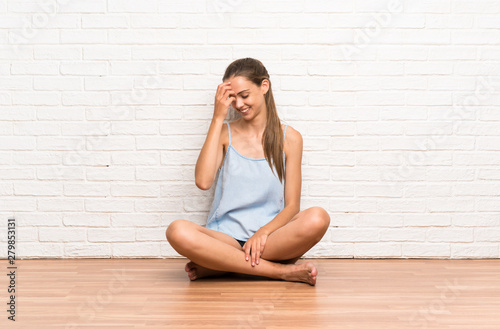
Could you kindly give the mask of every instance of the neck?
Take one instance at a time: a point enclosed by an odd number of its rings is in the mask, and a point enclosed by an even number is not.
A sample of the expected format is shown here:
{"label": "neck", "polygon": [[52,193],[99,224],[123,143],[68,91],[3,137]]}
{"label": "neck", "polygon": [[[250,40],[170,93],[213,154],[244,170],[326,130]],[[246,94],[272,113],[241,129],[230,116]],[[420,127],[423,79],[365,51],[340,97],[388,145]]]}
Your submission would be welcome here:
{"label": "neck", "polygon": [[243,118],[239,119],[241,120],[241,125],[243,130],[250,135],[253,136],[259,137],[263,135],[266,126],[267,120],[267,114],[265,110],[263,110],[255,117],[248,121]]}

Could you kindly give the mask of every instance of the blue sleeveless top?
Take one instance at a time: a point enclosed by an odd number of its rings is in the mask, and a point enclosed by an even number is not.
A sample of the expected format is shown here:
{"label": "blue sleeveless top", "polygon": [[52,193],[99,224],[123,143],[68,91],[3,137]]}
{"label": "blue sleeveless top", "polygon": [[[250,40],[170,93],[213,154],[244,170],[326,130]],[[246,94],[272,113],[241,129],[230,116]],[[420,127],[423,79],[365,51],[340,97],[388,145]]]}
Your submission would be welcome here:
{"label": "blue sleeveless top", "polygon": [[[274,174],[265,158],[257,159],[249,158],[242,155],[232,147],[230,124],[228,123],[229,144],[223,164],[219,169],[214,199],[208,217],[206,227],[229,235],[238,240],[246,241],[260,228],[272,220],[284,207],[284,182],[281,184],[274,169]],[[283,150],[283,161],[285,164],[285,154]],[[284,130],[285,137],[287,125]]]}

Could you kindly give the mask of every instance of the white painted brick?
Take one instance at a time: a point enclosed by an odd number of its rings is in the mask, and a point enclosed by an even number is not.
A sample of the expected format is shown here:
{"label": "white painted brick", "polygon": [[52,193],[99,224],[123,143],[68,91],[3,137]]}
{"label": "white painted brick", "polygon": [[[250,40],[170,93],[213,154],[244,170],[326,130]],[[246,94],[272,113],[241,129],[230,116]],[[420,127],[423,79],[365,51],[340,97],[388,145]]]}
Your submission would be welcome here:
{"label": "white painted brick", "polygon": [[430,199],[426,200],[427,207],[430,212],[456,212],[473,211],[475,207],[474,204],[474,200],[471,198],[440,198],[438,199]]}
{"label": "white painted brick", "polygon": [[86,241],[86,230],[82,228],[67,228],[69,227],[61,228],[52,228],[40,227],[38,232],[39,236],[39,240],[42,242],[82,242]]}
{"label": "white painted brick", "polygon": [[333,137],[331,145],[331,150],[336,151],[371,151],[379,149],[379,142],[378,138],[366,137]]}
{"label": "white painted brick", "polygon": [[[356,217],[354,221],[356,227],[403,227],[403,215],[388,214],[384,214],[359,214],[357,218]],[[353,226],[353,223],[347,223],[347,226]],[[339,217],[336,214],[335,217]]]}
{"label": "white painted brick", "polygon": [[[279,20],[274,23],[271,23],[273,20],[266,16],[263,16],[263,20],[262,25],[256,27],[275,27],[275,23],[279,23],[279,27],[284,28],[327,28],[329,25],[329,16],[326,14],[290,14],[288,15],[282,15]],[[243,16],[231,15],[232,19],[234,19],[235,23],[241,19],[250,18],[247,16]],[[266,21],[268,22],[266,25]],[[250,20],[246,21],[249,22]]]}
{"label": "white painted brick", "polygon": [[356,196],[361,197],[402,197],[403,195],[404,188],[400,186],[388,186],[384,184],[372,184],[368,185],[356,184],[355,186]]}
{"label": "white painted brick", "polygon": [[139,2],[132,0],[108,0],[108,12],[124,12],[139,13],[156,12],[157,5],[156,1],[148,1],[139,3]]}
{"label": "white painted brick", "polygon": [[71,243],[64,243],[64,256],[68,258],[110,258],[112,255],[112,247],[110,243],[104,243],[100,244],[96,243],[89,244]]}
{"label": "white painted brick", "polygon": [[127,105],[122,102],[112,102],[113,107],[106,107],[102,108],[96,107],[86,108],[86,119],[90,121],[95,121],[110,120],[115,121],[132,120],[134,114],[134,110],[129,104]]}
{"label": "white painted brick", "polygon": [[84,173],[83,168],[74,167],[74,168],[70,167],[56,166],[51,166],[49,167],[42,167],[36,169],[36,177],[41,180],[84,180]]}
{"label": "white painted brick", "polygon": [[126,46],[117,46],[99,45],[97,46],[85,46],[83,49],[83,58],[86,60],[131,60],[131,52],[130,47]]}
{"label": "white painted brick", "polygon": [[84,109],[76,107],[66,108],[62,109],[62,108],[53,107],[47,108],[49,107],[37,107],[36,112],[36,116],[38,120],[57,121],[82,121],[84,118]]}
{"label": "white painted brick", "polygon": [[173,165],[171,166],[180,165],[189,165],[197,162],[200,151],[171,151],[167,152],[161,152],[161,163],[164,165]]}
{"label": "white painted brick", "polygon": [[452,2],[452,11],[458,13],[464,13],[468,14],[479,13],[492,14],[500,12],[500,1],[482,1],[472,2],[464,0],[456,0]]}
{"label": "white painted brick", "polygon": [[452,214],[452,222],[454,226],[478,227],[491,226],[499,226],[500,222],[500,219],[496,213],[491,214],[477,213],[464,213],[460,214]]}
{"label": "white painted brick", "polygon": [[390,213],[394,212],[401,213],[416,213],[425,211],[426,207],[426,203],[425,200],[413,199],[385,199],[378,201],[378,207],[377,212],[386,212]]}
{"label": "white painted brick", "polygon": [[61,102],[61,97],[60,93],[45,91],[41,91],[37,92],[19,92],[12,95],[12,104],[17,105],[38,105],[45,106],[43,105],[52,106],[59,105]]}
{"label": "white painted brick", "polygon": [[494,197],[496,198],[487,199],[483,198],[479,199],[476,203],[477,205],[477,209],[482,212],[496,212],[500,211],[500,205],[498,201],[498,196]]}
{"label": "white painted brick", "polygon": [[82,52],[81,48],[77,46],[55,45],[51,45],[49,46],[36,46],[34,49],[34,56],[35,60],[82,60]]}
{"label": "white painted brick", "polygon": [[64,195],[71,196],[109,196],[111,195],[109,191],[110,189],[108,183],[92,183],[86,182],[84,183],[68,183],[64,184]]}
{"label": "white painted brick", "polygon": [[107,41],[107,35],[104,30],[61,30],[60,38],[62,43],[69,44],[105,44]]}
{"label": "white painted brick", "polygon": [[57,227],[62,226],[63,213],[25,213],[20,214],[16,214],[15,219],[16,217],[16,222],[20,225],[28,227],[33,226],[52,226]]}
{"label": "white painted brick", "polygon": [[[388,76],[397,75],[402,75],[405,69],[405,64],[401,63],[387,62],[382,62],[372,63],[374,62],[366,63],[360,62],[356,64],[357,74],[362,76],[367,75],[374,75],[378,76],[383,75],[390,75]],[[415,64],[417,63],[412,63]]]}
{"label": "white painted brick", "polygon": [[160,168],[151,167],[137,168],[136,177],[137,180],[154,181],[165,181],[178,180],[182,175],[182,169],[170,166],[171,167],[158,167]]}
{"label": "white painted brick", "polygon": [[205,1],[201,0],[192,0],[188,1],[176,0],[158,0],[158,12],[179,13],[200,13],[205,11],[206,5]]}
{"label": "white painted brick", "polygon": [[34,82],[34,90],[47,91],[55,90],[62,91],[74,91],[83,89],[83,79],[75,77],[37,77],[35,76],[33,80]]}
{"label": "white painted brick", "polygon": [[161,242],[165,241],[166,237],[165,236],[165,232],[156,228],[141,228],[136,230],[136,241],[156,241]]}
{"label": "white painted brick", "polygon": [[96,15],[88,14],[90,15],[82,15],[82,28],[86,29],[101,28],[128,28],[129,24],[127,16],[123,15],[114,15],[110,14]]}
{"label": "white painted brick", "polygon": [[77,152],[84,150],[85,145],[84,138],[53,137],[46,137],[42,136],[37,138],[37,150],[52,150],[73,151]]}
{"label": "white painted brick", "polygon": [[455,185],[454,188],[455,195],[459,196],[482,195],[500,195],[500,184],[493,183],[487,182],[478,183],[477,184],[471,183],[460,183]]}
{"label": "white painted brick", "polygon": [[350,184],[325,183],[318,183],[314,184],[309,184],[310,196],[339,196],[354,197],[354,185]]}
{"label": "white painted brick", "polygon": [[92,122],[87,122],[83,123],[67,123],[62,126],[62,135],[69,136],[106,136],[110,134],[110,126],[108,122],[102,122],[98,123]]}
{"label": "white painted brick", "polygon": [[471,181],[475,178],[475,169],[460,169],[456,168],[452,169],[448,168],[447,169],[433,168],[427,168],[427,181],[431,182],[434,181],[440,182],[451,181],[458,181],[462,180]]}
{"label": "white painted brick", "polygon": [[86,168],[86,176],[88,180],[97,181],[118,181],[122,180],[127,181],[133,180],[135,176],[135,171],[134,167],[117,167],[109,166],[111,167],[99,168]]}
{"label": "white painted brick", "polygon": [[65,226],[73,226],[94,227],[110,227],[110,214],[88,213],[72,213],[70,214],[64,214],[63,218],[63,222]]}
{"label": "white painted brick", "polygon": [[352,212],[361,213],[365,212],[374,213],[377,211],[377,202],[374,200],[362,199],[356,199],[334,200],[330,199],[328,210],[334,212]]}
{"label": "white painted brick", "polygon": [[496,151],[500,150],[500,137],[478,137],[477,140],[477,149],[480,150],[487,150]]}
{"label": "white painted brick", "polygon": [[129,44],[127,45],[148,44],[154,45],[161,44],[205,44],[206,38],[206,31],[190,30],[178,30],[174,29],[166,33],[160,29],[138,29],[136,30],[109,30],[108,34],[109,38],[108,42],[111,44]]}
{"label": "white painted brick", "polygon": [[208,131],[211,122],[201,121],[184,122],[170,121],[164,121],[160,123],[160,135],[170,135],[168,136],[176,135],[198,135],[202,132]]}
{"label": "white painted brick", "polygon": [[498,47],[480,47],[482,48],[478,49],[479,57],[482,60],[495,60],[499,58],[500,54],[500,48]]}
{"label": "white painted brick", "polygon": [[160,226],[161,218],[160,214],[140,213],[135,213],[131,214],[111,214],[111,222],[113,227],[155,227],[156,230]]}
{"label": "white painted brick", "polygon": [[13,184],[11,183],[0,183],[0,196],[11,196],[14,194],[13,189]]}
{"label": "white painted brick", "polygon": [[127,242],[135,240],[135,232],[133,229],[119,228],[89,228],[87,233],[88,241],[91,242]]}
{"label": "white painted brick", "polygon": [[[206,54],[200,47],[189,47],[188,49],[184,49],[170,46],[143,46],[141,47],[136,47],[132,48],[131,53],[132,59],[137,60],[149,60],[153,59],[160,60],[179,60],[183,58],[183,53],[187,52],[192,54],[198,52],[201,54]],[[191,55],[192,59],[198,59],[195,55]],[[156,73],[156,67],[155,70]]]}
{"label": "white painted brick", "polygon": [[[264,61],[279,61],[282,57],[281,53],[283,48],[283,58],[288,52],[285,46],[278,46],[268,45],[264,46],[252,45],[236,45],[231,47],[234,58],[240,58],[247,57],[260,58]],[[217,49],[221,49],[221,52],[227,53],[222,46],[218,46]],[[291,68],[295,65],[290,65],[289,63],[283,63]]]}
{"label": "white painted brick", "polygon": [[45,61],[47,62],[38,62],[40,63],[32,62],[15,62],[11,64],[11,73],[14,75],[57,75],[59,72],[59,64],[55,62],[51,62]]}
{"label": "white painted brick", "polygon": [[0,211],[5,212],[3,211],[8,211],[31,212],[37,210],[37,202],[35,199],[27,197],[3,197],[0,201]]}
{"label": "white painted brick", "polygon": [[136,138],[137,150],[182,150],[182,145],[179,143],[182,137],[167,137],[163,136],[157,137],[140,137],[140,136]]}
{"label": "white painted brick", "polygon": [[425,242],[426,232],[426,228],[403,228],[405,229],[399,228],[385,228],[380,230],[380,241],[395,242]]}
{"label": "white painted brick", "polygon": [[119,196],[132,197],[159,197],[160,185],[142,184],[132,184],[134,185],[126,184],[128,185],[122,184],[111,184],[111,195],[121,197]]}
{"label": "white painted brick", "polygon": [[429,52],[429,60],[446,60],[467,59],[476,59],[476,47],[455,46],[457,45],[450,46],[446,46],[441,45],[437,46],[428,46]]}
{"label": "white painted brick", "polygon": [[83,211],[84,207],[83,206],[83,200],[79,199],[63,198],[41,198],[37,200],[37,210],[44,212],[50,212],[73,211]]}
{"label": "white painted brick", "polygon": [[24,137],[25,136],[5,137],[1,136],[0,139],[0,150],[31,150],[35,149],[36,140],[35,137],[28,136]]}
{"label": "white painted brick", "polygon": [[110,213],[119,212],[123,212],[128,213],[133,212],[134,208],[134,204],[128,200],[120,199],[85,199],[85,211],[89,212]]}
{"label": "white painted brick", "polygon": [[0,88],[4,90],[20,90],[20,91],[28,89],[33,85],[33,79],[29,77],[11,77],[13,78],[4,77],[0,82]]}
{"label": "white painted brick", "polygon": [[452,187],[449,185],[443,185],[439,182],[434,184],[428,184],[422,185],[412,184],[406,189],[405,193],[405,197],[410,198],[436,197],[450,197],[454,195]]}
{"label": "white painted brick", "polygon": [[302,180],[304,181],[308,181],[321,180],[328,176],[330,171],[329,167],[326,166],[322,167],[315,166],[311,167],[302,166]]}
{"label": "white painted brick", "polygon": [[133,151],[131,152],[113,152],[111,156],[111,160],[113,164],[120,165],[160,165],[160,155],[156,152],[143,152]]}
{"label": "white painted brick", "polygon": [[61,257],[63,251],[64,243],[59,243],[61,244],[51,242],[47,243],[33,242],[35,243],[24,243],[23,248],[19,250],[19,256],[26,258],[57,258]]}
{"label": "white painted brick", "polygon": [[429,28],[444,29],[448,28],[459,29],[468,29],[473,27],[474,21],[474,17],[470,15],[449,15],[431,14],[427,14],[426,17],[426,27]]}
{"label": "white painted brick", "polygon": [[493,165],[497,165],[500,161],[500,154],[494,151],[490,152],[483,152],[475,151],[473,152],[455,152],[453,156],[453,164],[458,165],[476,166]]}
{"label": "white painted brick", "polygon": [[[318,0],[320,1],[308,2],[304,3],[303,11],[309,13],[311,12],[316,13],[325,13],[323,12],[333,13],[352,12],[354,9],[354,4],[346,1],[336,0],[331,1],[327,0]],[[286,3],[283,0],[282,3]],[[286,12],[287,10],[283,10]],[[275,5],[278,6],[278,4]]]}
{"label": "white painted brick", "polygon": [[182,203],[177,200],[161,199],[143,199],[135,201],[135,205],[136,211],[148,213],[149,212],[180,212],[184,210]]}
{"label": "white painted brick", "polygon": [[29,151],[25,152],[17,152],[14,155],[11,163],[18,165],[54,165],[61,164],[61,156],[52,152],[40,152]]}
{"label": "white painted brick", "polygon": [[451,254],[450,248],[450,244],[444,243],[406,243],[402,245],[402,256],[410,258],[449,258]]}
{"label": "white painted brick", "polygon": [[[494,92],[500,84],[495,64],[499,55],[499,0],[471,1],[323,1],[315,2],[283,1],[248,3],[163,0],[140,4],[131,0],[91,0],[60,4],[57,13],[50,13],[46,22],[41,20],[42,3],[0,0],[0,12],[5,13],[0,25],[0,76],[0,178],[0,213],[18,218],[23,242],[22,257],[181,257],[165,240],[165,230],[174,219],[186,219],[205,226],[215,187],[203,192],[194,185],[195,164],[213,114],[215,91],[229,62],[237,58],[252,57],[262,60],[269,72],[280,119],[299,131],[303,137],[301,210],[320,205],[332,215],[331,227],[320,243],[306,253],[312,257],[496,258],[500,255],[498,183],[500,100]],[[227,121],[240,118],[231,108]],[[404,10],[390,11],[390,4]],[[339,227],[346,231],[336,236]]]}
{"label": "white painted brick", "polygon": [[337,152],[310,152],[308,164],[314,166],[318,165],[339,166],[353,166],[355,162],[355,155],[351,152],[343,152],[345,153]]}
{"label": "white painted brick", "polygon": [[16,182],[14,185],[14,194],[22,196],[58,196],[62,195],[63,187],[61,183],[39,182],[31,182],[27,183]]}
{"label": "white painted brick", "polygon": [[58,11],[62,12],[77,13],[102,13],[106,12],[106,0],[86,0],[84,1],[76,1],[66,2],[62,5],[58,6]]}
{"label": "white painted brick", "polygon": [[379,237],[379,230],[371,228],[336,228],[331,234],[331,241],[336,243],[339,242],[361,242],[378,241]]}
{"label": "white painted brick", "polygon": [[451,258],[467,258],[465,259],[474,258],[499,258],[499,249],[497,243],[493,244],[481,243],[482,244],[474,243],[475,244],[467,243],[456,243],[451,245]]}
{"label": "white painted brick", "polygon": [[379,257],[383,258],[390,257],[401,257],[402,253],[402,245],[399,243],[354,243],[354,257],[359,258],[375,258]]}
{"label": "white painted brick", "polygon": [[108,67],[106,63],[96,62],[62,62],[60,68],[62,75],[82,75],[86,76],[91,75],[103,75],[107,74]]}
{"label": "white painted brick", "polygon": [[474,241],[485,242],[499,242],[500,240],[500,228],[475,228],[474,231]]}
{"label": "white painted brick", "polygon": [[113,253],[112,254],[113,258],[135,258],[156,257],[160,257],[160,250],[161,246],[157,243],[137,242],[131,242],[129,243],[113,243],[112,249]]}
{"label": "white painted brick", "polygon": [[379,165],[392,166],[401,165],[403,160],[403,155],[399,152],[390,152],[386,151],[382,152],[369,152],[365,151],[363,152],[359,152],[359,154],[356,154],[356,165],[370,165],[375,166]]}
{"label": "white painted brick", "polygon": [[437,243],[442,242],[473,242],[473,233],[474,233],[472,228],[460,228],[444,227],[442,228],[429,228],[427,232],[427,242],[435,242]]}
{"label": "white painted brick", "polygon": [[130,136],[120,137],[122,136],[107,136],[103,137],[87,137],[86,142],[86,146],[87,150],[96,151],[131,150],[133,150],[135,145],[134,141],[134,137]]}

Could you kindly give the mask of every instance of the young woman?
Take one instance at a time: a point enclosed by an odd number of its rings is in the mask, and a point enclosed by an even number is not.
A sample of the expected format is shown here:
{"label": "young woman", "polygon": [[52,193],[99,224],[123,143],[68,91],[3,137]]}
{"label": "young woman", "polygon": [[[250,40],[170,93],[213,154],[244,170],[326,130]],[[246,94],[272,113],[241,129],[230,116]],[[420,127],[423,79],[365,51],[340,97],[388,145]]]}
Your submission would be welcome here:
{"label": "young woman", "polygon": [[[280,122],[273,97],[270,78],[266,69],[260,61],[250,58],[243,58],[235,61],[228,66],[216,93],[213,118],[204,144],[197,161],[195,171],[195,183],[201,190],[208,190],[217,178],[216,190],[206,227],[201,226],[186,220],[176,220],[169,225],[166,234],[167,240],[177,252],[190,260],[185,268],[190,280],[232,272],[262,276],[290,281],[298,281],[316,285],[317,270],[311,262],[294,264],[302,255],[319,242],[329,227],[330,217],[324,209],[315,206],[300,212],[302,144],[302,136],[298,131]],[[237,120],[224,124],[230,105],[242,115]]]}

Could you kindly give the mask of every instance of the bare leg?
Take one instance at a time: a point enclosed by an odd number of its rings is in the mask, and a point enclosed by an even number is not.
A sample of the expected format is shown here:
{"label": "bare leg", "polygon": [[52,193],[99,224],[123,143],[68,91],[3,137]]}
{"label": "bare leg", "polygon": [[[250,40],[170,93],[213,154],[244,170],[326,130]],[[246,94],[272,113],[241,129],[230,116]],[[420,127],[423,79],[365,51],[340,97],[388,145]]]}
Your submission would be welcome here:
{"label": "bare leg", "polygon": [[287,224],[270,234],[267,240],[262,257],[263,259],[280,262],[294,262],[321,240],[329,227],[330,217],[326,211],[319,207],[311,207],[296,214]]}
{"label": "bare leg", "polygon": [[244,252],[205,233],[203,231],[207,229],[185,220],[177,220],[170,224],[166,233],[168,241],[176,251],[203,267],[214,270],[221,271],[241,273],[291,281],[295,281],[306,282],[313,286],[316,282],[317,271],[313,264],[308,262],[304,264],[294,265],[288,265],[276,263],[262,259],[258,265],[252,266],[250,261],[246,261]]}

